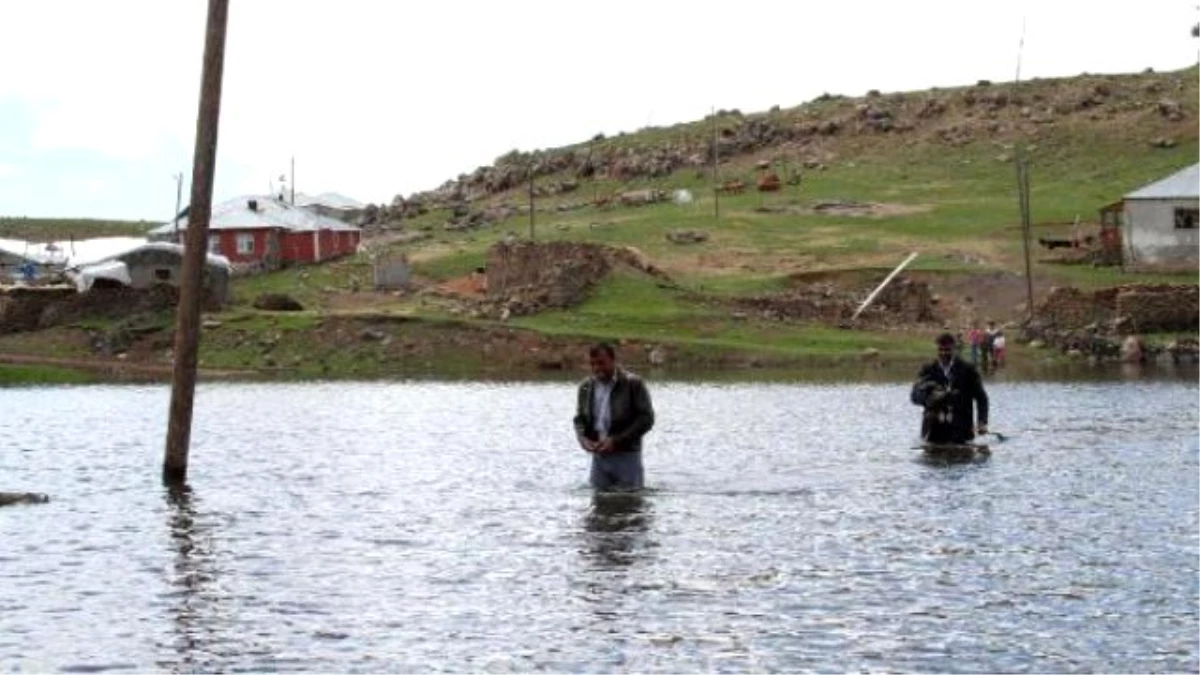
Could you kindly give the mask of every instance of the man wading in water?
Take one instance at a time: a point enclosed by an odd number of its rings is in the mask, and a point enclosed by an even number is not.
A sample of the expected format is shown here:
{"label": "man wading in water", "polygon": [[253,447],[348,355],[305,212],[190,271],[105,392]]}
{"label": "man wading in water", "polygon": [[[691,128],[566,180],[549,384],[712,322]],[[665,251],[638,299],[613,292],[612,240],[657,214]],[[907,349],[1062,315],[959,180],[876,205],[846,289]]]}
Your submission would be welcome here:
{"label": "man wading in water", "polygon": [[[944,333],[936,339],[938,358],[921,369],[910,395],[912,403],[924,407],[921,430],[922,441],[932,444],[962,444],[973,440],[977,434],[987,434],[989,405],[979,372],[975,367],[955,355],[955,337],[948,333]],[[974,422],[973,402],[978,410],[978,427]]]}
{"label": "man wading in water", "polygon": [[654,413],[649,392],[639,377],[617,366],[614,347],[606,343],[599,343],[589,349],[590,364],[593,375],[579,385],[574,426],[580,447],[593,455],[589,481],[594,489],[604,491],[641,489],[645,481],[641,456],[642,438],[654,425]]}

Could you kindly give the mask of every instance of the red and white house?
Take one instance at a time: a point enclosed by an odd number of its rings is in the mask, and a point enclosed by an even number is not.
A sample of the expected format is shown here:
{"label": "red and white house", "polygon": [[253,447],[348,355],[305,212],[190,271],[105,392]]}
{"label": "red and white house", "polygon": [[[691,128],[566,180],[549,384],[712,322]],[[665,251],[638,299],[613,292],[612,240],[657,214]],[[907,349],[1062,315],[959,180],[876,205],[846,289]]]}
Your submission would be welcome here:
{"label": "red and white house", "polygon": [[[224,256],[236,264],[259,264],[267,268],[297,264],[314,263],[356,253],[361,239],[361,230],[344,222],[286,202],[272,196],[250,195],[229,200],[213,207],[209,228],[209,252]],[[150,231],[150,239],[173,241],[182,244],[188,221],[187,217],[181,217],[177,226],[174,220]]]}

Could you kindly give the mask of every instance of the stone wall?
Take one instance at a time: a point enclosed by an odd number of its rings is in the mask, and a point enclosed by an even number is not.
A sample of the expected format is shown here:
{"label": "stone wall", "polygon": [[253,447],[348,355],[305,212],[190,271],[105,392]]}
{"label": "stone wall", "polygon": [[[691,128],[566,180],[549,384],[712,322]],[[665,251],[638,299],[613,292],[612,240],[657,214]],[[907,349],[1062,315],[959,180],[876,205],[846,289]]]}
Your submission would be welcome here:
{"label": "stone wall", "polygon": [[1183,285],[1124,285],[1088,293],[1072,287],[1054,287],[1037,307],[1036,315],[1040,323],[1062,329],[1082,328],[1093,325],[1107,326],[1122,334],[1171,331],[1195,331],[1200,325],[1200,293],[1197,286]]}
{"label": "stone wall", "polygon": [[1103,323],[1111,320],[1116,310],[1116,297],[1118,288],[1105,289],[1097,292],[1085,292],[1073,287],[1053,287],[1035,310],[1038,319],[1050,325],[1066,328],[1082,327],[1095,323]]}
{"label": "stone wall", "polygon": [[929,284],[901,277],[895,280],[880,293],[873,303],[886,311],[885,319],[907,323],[918,323],[934,321],[936,319],[932,294]]}
{"label": "stone wall", "polygon": [[1195,331],[1200,327],[1200,289],[1196,286],[1172,285],[1153,286],[1125,286],[1118,289],[1115,302],[1116,315],[1129,321],[1129,332],[1139,333],[1144,332]]}
{"label": "stone wall", "polygon": [[590,287],[611,270],[613,264],[605,246],[567,242],[554,242],[544,243],[519,242],[495,244],[489,251],[486,268],[488,298],[509,301],[516,305],[529,305],[531,309],[549,307],[567,307],[581,301]]}
{"label": "stone wall", "polygon": [[[165,283],[144,289],[100,287],[79,294],[74,288],[54,287],[19,287],[0,290],[0,334],[37,330],[87,319],[106,318],[122,318],[136,313],[164,311],[178,305],[178,289]],[[213,306],[211,299],[207,306]]]}

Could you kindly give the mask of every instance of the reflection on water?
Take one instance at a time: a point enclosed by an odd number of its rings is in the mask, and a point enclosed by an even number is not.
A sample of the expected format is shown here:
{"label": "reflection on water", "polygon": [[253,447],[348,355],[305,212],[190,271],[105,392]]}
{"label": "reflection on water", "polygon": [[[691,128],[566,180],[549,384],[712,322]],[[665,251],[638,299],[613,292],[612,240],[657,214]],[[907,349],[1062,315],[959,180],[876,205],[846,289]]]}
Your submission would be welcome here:
{"label": "reflection on water", "polygon": [[569,421],[576,391],[573,383],[371,383],[208,385],[198,389],[190,477],[195,491],[162,492],[160,460],[170,392],[157,387],[74,387],[0,390],[0,438],[25,452],[0,453],[0,475],[16,486],[52,495],[49,504],[0,510],[0,666],[4,671],[313,672],[778,672],[813,671],[1024,672],[1196,672],[1199,668],[1200,455],[1196,381],[1006,383],[989,381],[993,425],[1012,435],[983,462],[930,466],[915,447],[918,410],[908,402],[908,382],[840,384],[655,384],[659,420],[646,445],[647,492],[608,495],[579,490],[588,457],[576,449]]}
{"label": "reflection on water", "polygon": [[622,567],[630,565],[646,555],[647,535],[652,525],[652,516],[647,498],[640,492],[595,493],[584,521],[586,552],[601,567]]}
{"label": "reflection on water", "polygon": [[229,636],[228,626],[221,625],[220,595],[217,582],[219,573],[214,553],[214,540],[211,521],[197,520],[196,500],[189,485],[168,487],[165,492],[168,509],[167,531],[174,556],[170,584],[173,588],[171,614],[175,637],[169,649],[174,658],[159,661],[159,666],[174,672],[215,672],[224,670],[225,664],[216,658],[218,643]]}

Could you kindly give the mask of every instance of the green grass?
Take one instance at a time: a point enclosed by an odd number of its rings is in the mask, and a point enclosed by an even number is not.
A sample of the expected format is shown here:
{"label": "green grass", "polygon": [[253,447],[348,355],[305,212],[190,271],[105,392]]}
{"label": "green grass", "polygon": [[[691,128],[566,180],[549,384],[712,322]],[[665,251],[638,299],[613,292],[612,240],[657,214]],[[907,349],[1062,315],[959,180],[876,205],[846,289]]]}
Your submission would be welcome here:
{"label": "green grass", "polygon": [[0,386],[51,385],[74,384],[84,384],[100,381],[97,377],[91,373],[63,367],[46,365],[20,365],[0,364]]}
{"label": "green grass", "polygon": [[542,313],[512,320],[514,325],[552,335],[579,336],[601,339],[630,339],[662,342],[697,349],[710,349],[751,353],[764,353],[783,358],[824,358],[856,356],[865,349],[874,348],[895,357],[912,358],[928,353],[927,339],[832,328],[814,324],[797,324],[733,319],[727,312],[685,299],[678,291],[663,287],[654,279],[635,273],[617,273],[599,285],[588,300],[576,308]]}
{"label": "green grass", "polygon": [[145,236],[148,230],[161,223],[138,221],[9,217],[0,217],[0,238],[21,239],[36,241],[49,241],[118,236]]}

